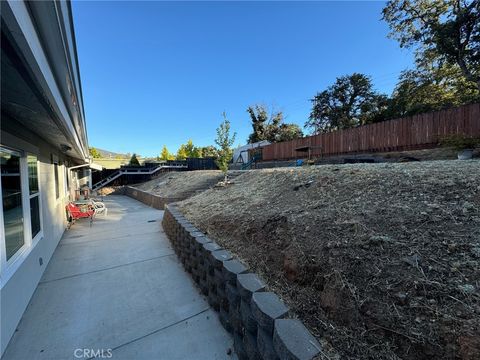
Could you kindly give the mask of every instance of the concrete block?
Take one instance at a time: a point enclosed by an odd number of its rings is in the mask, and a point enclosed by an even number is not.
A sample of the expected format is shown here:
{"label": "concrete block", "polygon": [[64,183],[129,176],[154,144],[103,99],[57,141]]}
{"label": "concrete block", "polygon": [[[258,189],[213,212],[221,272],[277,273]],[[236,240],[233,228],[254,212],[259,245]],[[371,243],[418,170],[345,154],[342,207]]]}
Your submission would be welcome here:
{"label": "concrete block", "polygon": [[224,309],[226,311],[228,311],[229,307],[229,303],[228,300],[226,296],[225,289],[220,288],[222,287],[217,287],[216,290],[219,301],[219,303],[220,307]]}
{"label": "concrete block", "polygon": [[204,268],[206,272],[207,277],[211,277],[212,282],[214,282],[215,281],[214,276],[214,267],[209,263],[211,262],[207,261],[204,264]]}
{"label": "concrete block", "polygon": [[280,360],[310,360],[320,353],[321,346],[313,336],[305,327],[302,322],[296,319],[279,319],[275,321],[275,327],[273,339],[273,346]]}
{"label": "concrete block", "polygon": [[185,263],[185,267],[184,265],[186,271],[191,274],[193,271],[192,267],[189,261],[188,262],[188,257]]}
{"label": "concrete block", "polygon": [[180,228],[184,229],[186,227],[192,226],[192,224],[186,219],[182,217],[183,218],[176,218],[176,221],[179,227]]}
{"label": "concrete block", "polygon": [[273,340],[271,335],[266,332],[266,331],[259,327],[257,331],[257,345],[258,351],[260,355],[263,360],[280,360],[273,346]]}
{"label": "concrete block", "polygon": [[212,243],[212,240],[208,237],[204,235],[200,235],[202,236],[196,236],[193,242],[194,242],[194,246],[197,252],[201,252],[203,245],[208,243]]}
{"label": "concrete block", "polygon": [[195,244],[195,238],[198,237],[202,237],[205,235],[200,231],[192,231],[187,233],[188,243],[189,241],[191,247],[192,246]]}
{"label": "concrete block", "polygon": [[222,265],[223,279],[224,277],[225,281],[236,285],[237,275],[240,274],[246,273],[247,269],[248,270],[246,266],[239,261],[237,260],[230,260],[228,261],[224,261]]}
{"label": "concrete block", "polygon": [[229,304],[238,308],[240,304],[240,296],[236,286],[233,285],[229,283],[227,283],[225,288],[226,296],[229,302]]}
{"label": "concrete block", "polygon": [[257,345],[256,334],[252,333],[248,331],[245,331],[243,338],[243,342],[244,344],[245,350],[249,359],[250,360],[256,360],[261,359],[259,354]]}
{"label": "concrete block", "polygon": [[251,304],[251,311],[259,326],[269,334],[273,336],[274,323],[276,319],[284,318],[288,313],[289,309],[280,299],[277,295],[271,292],[257,292],[252,295]]}
{"label": "concrete block", "polygon": [[208,294],[208,302],[211,307],[216,311],[218,312],[220,308],[219,303],[218,297],[215,291],[209,291]]}
{"label": "concrete block", "polygon": [[212,292],[216,294],[217,288],[216,284],[213,277],[207,274],[207,285],[209,293]]}
{"label": "concrete block", "polygon": [[242,299],[249,301],[251,299],[253,292],[260,292],[265,290],[265,284],[254,274],[248,273],[250,274],[241,274],[237,275],[237,288]]}
{"label": "concrete block", "polygon": [[219,318],[221,323],[226,330],[231,333],[233,330],[232,324],[231,324],[229,315],[228,311],[227,311],[221,307],[220,306],[219,314]]}
{"label": "concrete block", "polygon": [[206,273],[204,265],[200,264],[198,264],[197,269],[197,273],[199,276],[201,280],[206,282]]}
{"label": "concrete block", "polygon": [[211,253],[211,257],[212,265],[216,268],[221,269],[222,265],[224,261],[227,261],[232,259],[232,254],[225,250],[217,250],[212,252]]}
{"label": "concrete block", "polygon": [[185,236],[186,235],[188,235],[190,233],[197,232],[201,231],[199,229],[194,226],[190,224],[191,225],[187,225],[183,226]]}
{"label": "concrete block", "polygon": [[220,250],[221,248],[218,244],[212,241],[212,242],[204,244],[202,247],[203,247],[205,255],[206,255],[214,251]]}
{"label": "concrete block", "polygon": [[214,274],[215,280],[217,283],[219,285],[224,283],[223,273],[221,269],[215,268],[214,269]]}
{"label": "concrete block", "polygon": [[206,279],[204,279],[200,278],[199,287],[203,295],[208,296],[208,285]]}
{"label": "concrete block", "polygon": [[200,284],[200,277],[199,275],[194,273],[193,271],[192,273],[192,277],[195,283],[198,285]]}
{"label": "concrete block", "polygon": [[239,306],[233,306],[229,303],[229,309],[228,313],[229,313],[230,322],[234,330],[234,331],[241,332],[243,331],[243,325],[240,312],[239,310]]}
{"label": "concrete block", "polygon": [[198,258],[193,251],[192,254],[190,257],[190,263],[194,272],[197,274],[197,270],[199,265],[198,262]]}
{"label": "concrete block", "polygon": [[248,331],[252,333],[256,333],[257,329],[257,324],[256,320],[253,316],[252,313],[250,306],[250,302],[246,301],[242,299],[240,303],[240,313],[242,321],[243,327]]}
{"label": "concrete block", "polygon": [[245,350],[245,347],[243,341],[243,334],[236,332],[235,331],[233,336],[234,342],[234,349],[237,356],[239,360],[248,360],[248,356]]}

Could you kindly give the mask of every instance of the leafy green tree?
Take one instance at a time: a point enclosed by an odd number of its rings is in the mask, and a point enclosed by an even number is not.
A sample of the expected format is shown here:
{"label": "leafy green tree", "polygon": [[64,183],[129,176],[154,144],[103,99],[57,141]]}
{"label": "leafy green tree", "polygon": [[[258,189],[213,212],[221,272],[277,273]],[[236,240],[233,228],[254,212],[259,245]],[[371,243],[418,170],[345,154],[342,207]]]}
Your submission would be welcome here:
{"label": "leafy green tree", "polygon": [[314,133],[327,132],[335,130],[346,129],[373,122],[379,121],[382,114],[388,106],[388,97],[374,91],[370,78],[363,74],[355,73],[351,75],[338,77],[335,83],[316,95],[312,100],[312,109],[308,120],[304,126],[308,128],[312,128]]}
{"label": "leafy green tree", "polygon": [[177,152],[177,157],[176,155],[177,160],[183,160],[187,158],[198,158],[202,157],[202,155],[201,148],[194,146],[192,139],[188,140],[186,144],[181,144]]}
{"label": "leafy green tree", "polygon": [[200,148],[201,157],[218,157],[218,152],[216,148],[214,146],[210,145],[209,146],[203,147]]}
{"label": "leafy green tree", "polygon": [[248,142],[253,143],[265,140],[273,143],[275,142],[291,140],[296,138],[303,137],[303,133],[300,127],[295,124],[284,123],[284,117],[282,112],[276,112],[272,111],[270,115],[265,106],[256,104],[247,108],[247,111],[250,116],[252,127],[252,133],[249,135]]}
{"label": "leafy green tree", "polygon": [[96,158],[101,158],[101,154],[96,148],[92,147],[89,148],[89,153],[91,157]]}
{"label": "leafy green tree", "polygon": [[187,152],[186,151],[185,145],[182,144],[177,151],[176,157],[175,155],[176,160],[185,160],[188,156]]}
{"label": "leafy green tree", "polygon": [[137,159],[137,155],[134,153],[131,157],[129,163],[130,166],[140,166],[139,160]]}
{"label": "leafy green tree", "polygon": [[167,145],[163,145],[163,147],[160,155],[158,158],[158,160],[166,161],[168,160],[172,160],[176,157],[175,156],[171,154],[166,146]]}
{"label": "leafy green tree", "polygon": [[449,64],[445,64],[439,67],[428,70],[422,69],[410,70],[402,72],[398,83],[390,99],[388,108],[383,114],[385,119],[408,116],[420,113],[429,112],[480,100],[480,93],[474,83],[470,82],[463,76],[458,67]]}
{"label": "leafy green tree", "polygon": [[233,151],[232,147],[235,141],[236,133],[230,134],[230,122],[227,118],[225,111],[222,115],[224,119],[220,125],[217,129],[217,136],[215,142],[218,147],[218,159],[215,161],[220,170],[224,173],[226,185],[228,178],[227,174],[228,170],[228,165],[231,160],[233,156]]}
{"label": "leafy green tree", "polygon": [[277,142],[288,141],[304,137],[303,132],[299,125],[295,124],[291,123],[293,124],[281,124],[278,128],[277,134],[276,134],[275,138]]}
{"label": "leafy green tree", "polygon": [[185,145],[185,150],[188,158],[199,158],[202,156],[200,148],[194,146],[193,142],[190,138]]}
{"label": "leafy green tree", "polygon": [[473,83],[480,91],[480,0],[390,0],[383,10],[383,18],[388,24],[391,31],[389,36],[399,41],[401,47],[414,49],[419,67],[431,64],[441,65],[445,63],[457,66],[466,80]]}
{"label": "leafy green tree", "polygon": [[279,117],[281,116],[279,113],[273,114],[270,117],[265,106],[256,104],[247,108],[247,112],[249,113],[251,120],[252,128],[252,132],[249,136],[248,141],[249,143],[253,143],[265,140],[267,140],[267,130],[269,123],[269,117],[270,119],[270,123],[274,124],[279,122]]}

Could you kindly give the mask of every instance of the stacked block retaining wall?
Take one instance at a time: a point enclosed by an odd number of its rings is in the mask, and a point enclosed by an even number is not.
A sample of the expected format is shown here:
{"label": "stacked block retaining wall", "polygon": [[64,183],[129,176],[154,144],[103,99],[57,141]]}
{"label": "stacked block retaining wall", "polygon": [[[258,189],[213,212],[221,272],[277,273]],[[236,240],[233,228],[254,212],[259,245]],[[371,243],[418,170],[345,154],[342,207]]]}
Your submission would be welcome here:
{"label": "stacked block retaining wall", "polygon": [[162,224],[165,232],[172,243],[174,249],[185,269],[190,274],[202,293],[206,296],[211,307],[218,312],[220,321],[226,330],[233,335],[235,352],[240,360],[277,360],[312,359],[320,353],[320,345],[306,328],[301,321],[291,318],[289,309],[276,294],[267,291],[264,283],[243,264],[234,258],[231,253],[221,247],[189,222],[173,203],[166,206]]}
{"label": "stacked block retaining wall", "polygon": [[183,200],[183,198],[168,198],[157,196],[130,186],[124,186],[123,194],[133,198],[147,205],[160,210],[164,210],[166,204],[178,201]]}

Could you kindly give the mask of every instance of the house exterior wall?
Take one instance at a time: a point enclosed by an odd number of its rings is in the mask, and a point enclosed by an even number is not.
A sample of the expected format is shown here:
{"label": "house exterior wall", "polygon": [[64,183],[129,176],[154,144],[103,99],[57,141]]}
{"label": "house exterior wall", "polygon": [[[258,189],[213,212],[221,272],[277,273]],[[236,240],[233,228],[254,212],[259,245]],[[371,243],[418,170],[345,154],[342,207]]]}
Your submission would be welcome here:
{"label": "house exterior wall", "polygon": [[[65,206],[69,200],[69,196],[66,185],[65,172],[65,163],[71,160],[27,130],[16,124],[16,130],[15,134],[4,131],[1,134],[1,145],[19,151],[27,152],[37,156],[41,215],[41,228],[40,236],[30,244],[27,243],[20,256],[16,258],[14,262],[5,266],[2,270],[0,289],[1,307],[0,329],[1,353],[2,355],[21,318],[66,227],[66,221]],[[58,173],[59,177],[59,199],[56,198],[54,168],[52,157],[58,158],[59,164]],[[24,226],[30,226],[30,223],[24,223]]]}
{"label": "house exterior wall", "polygon": [[[70,1],[29,1],[6,0],[1,2],[0,14],[2,31],[1,52],[1,130],[0,145],[2,149],[1,161],[2,165],[0,193],[3,201],[0,212],[0,354],[3,354],[19,322],[66,227],[66,217],[65,206],[81,185],[91,183],[89,171],[81,168],[89,165],[88,145],[78,62]],[[34,170],[35,159],[32,155],[36,156],[36,166],[38,177],[38,192],[35,183]],[[38,232],[38,221],[30,221],[38,218],[36,208],[40,208],[40,231]],[[76,171],[66,170],[77,165]]]}

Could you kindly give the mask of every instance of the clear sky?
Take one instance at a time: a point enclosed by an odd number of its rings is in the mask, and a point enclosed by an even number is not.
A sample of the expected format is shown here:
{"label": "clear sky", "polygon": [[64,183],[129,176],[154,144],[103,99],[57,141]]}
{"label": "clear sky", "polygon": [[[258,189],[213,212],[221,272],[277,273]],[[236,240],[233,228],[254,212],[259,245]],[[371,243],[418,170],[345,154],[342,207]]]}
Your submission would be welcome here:
{"label": "clear sky", "polygon": [[89,140],[89,145],[116,152],[135,152],[145,156],[158,156],[164,143],[172,151],[191,138],[196,145],[205,146],[214,142],[216,128],[222,119],[221,112],[226,112],[237,135],[236,145],[245,143],[251,128],[246,108],[251,104],[262,103],[284,112],[287,121],[303,125],[308,117],[311,105],[309,99],[335,81],[336,76],[359,72],[371,75],[377,90],[391,93],[401,70],[412,66],[412,54],[400,48],[394,40],[387,39],[388,28],[381,18],[382,2],[101,2],[74,1],[73,10]]}

